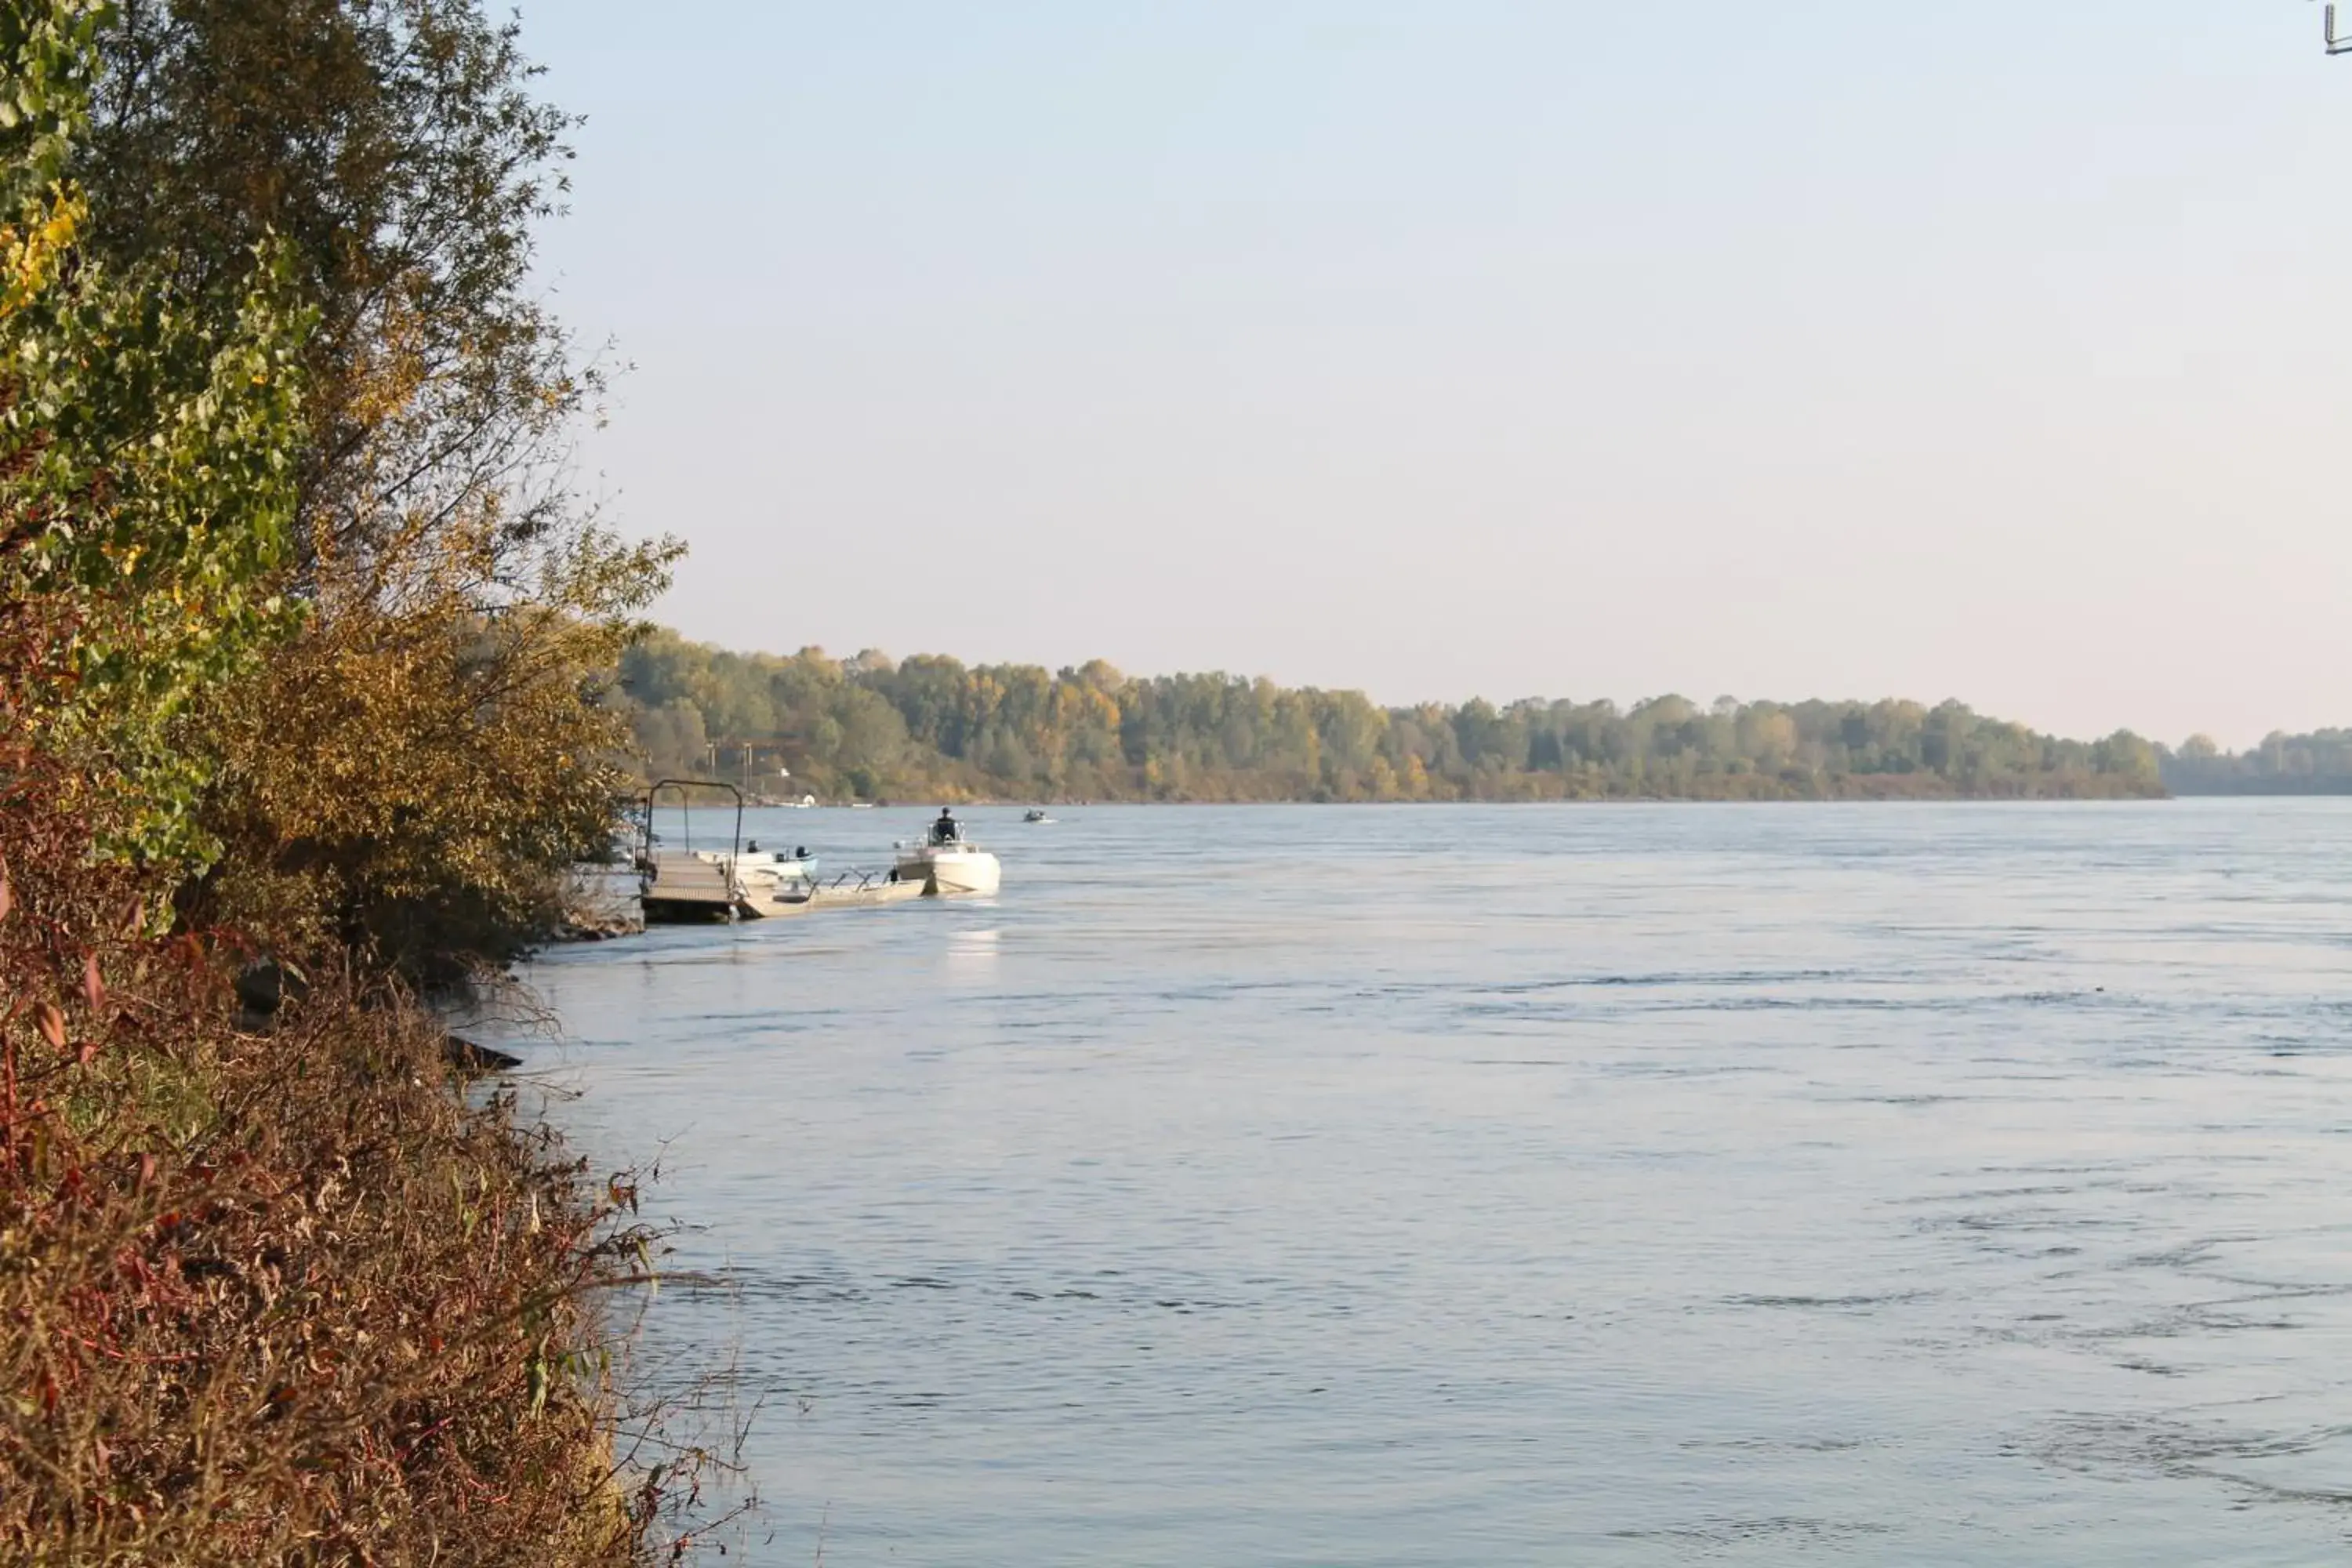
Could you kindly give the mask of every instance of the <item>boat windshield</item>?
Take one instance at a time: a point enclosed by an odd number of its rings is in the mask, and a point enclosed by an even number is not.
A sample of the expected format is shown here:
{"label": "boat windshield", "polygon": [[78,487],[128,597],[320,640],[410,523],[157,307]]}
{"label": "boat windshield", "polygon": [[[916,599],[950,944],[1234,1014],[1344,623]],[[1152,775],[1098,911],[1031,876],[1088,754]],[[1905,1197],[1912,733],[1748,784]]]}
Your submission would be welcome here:
{"label": "boat windshield", "polygon": [[979,852],[982,848],[976,841],[965,836],[960,829],[952,837],[940,837],[935,830],[927,830],[923,836],[914,839],[894,841],[894,850],[903,858],[911,858],[929,855]]}

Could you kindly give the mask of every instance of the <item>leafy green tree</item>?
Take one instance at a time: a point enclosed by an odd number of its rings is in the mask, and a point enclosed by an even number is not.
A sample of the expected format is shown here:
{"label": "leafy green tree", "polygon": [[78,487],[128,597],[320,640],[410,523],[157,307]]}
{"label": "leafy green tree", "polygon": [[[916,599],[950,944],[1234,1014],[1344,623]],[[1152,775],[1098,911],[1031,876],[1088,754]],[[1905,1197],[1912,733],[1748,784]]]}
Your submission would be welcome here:
{"label": "leafy green tree", "polygon": [[316,318],[303,348],[309,431],[299,468],[303,546],[329,539],[347,556],[365,552],[407,520],[467,509],[488,488],[507,498],[491,548],[514,552],[570,521],[569,499],[546,480],[549,440],[593,389],[565,333],[528,285],[533,227],[562,195],[569,117],[534,96],[515,22],[491,23],[473,0],[124,0],[98,37],[103,58],[91,133],[71,164],[95,203],[87,245],[98,258],[159,268],[180,295],[231,300],[243,291],[252,248],[268,237],[282,247],[290,284]]}
{"label": "leafy green tree", "polygon": [[215,777],[218,757],[190,711],[207,694],[250,671],[268,647],[291,634],[295,620],[274,576],[291,547],[305,311],[289,297],[286,251],[262,233],[228,265],[219,289],[192,292],[148,258],[108,261],[90,253],[91,206],[68,173],[86,124],[87,93],[108,11],[91,3],[0,6],[0,51],[15,97],[0,106],[0,604],[25,647],[6,711],[16,740],[73,762],[101,851],[170,869],[210,865],[220,845],[198,822],[197,797]]}
{"label": "leafy green tree", "polygon": [[[677,547],[621,542],[559,482],[567,444],[597,379],[528,284],[533,226],[561,195],[565,116],[537,100],[513,24],[492,24],[472,0],[130,0],[91,33],[104,66],[89,139],[62,161],[93,198],[79,252],[94,277],[136,270],[166,342],[173,310],[200,323],[245,322],[244,338],[277,355],[269,377],[255,374],[215,325],[212,361],[231,377],[200,405],[207,417],[296,423],[296,440],[262,442],[272,457],[266,549],[236,563],[264,605],[299,607],[257,669],[201,704],[201,731],[220,755],[187,814],[226,852],[183,907],[262,931],[275,943],[355,942],[409,973],[442,977],[509,955],[554,916],[562,879],[574,860],[605,852],[627,781],[628,723],[608,687]],[[175,481],[174,505],[227,505]],[[261,474],[205,468],[249,492]],[[284,387],[278,405],[255,409],[256,395]]]}

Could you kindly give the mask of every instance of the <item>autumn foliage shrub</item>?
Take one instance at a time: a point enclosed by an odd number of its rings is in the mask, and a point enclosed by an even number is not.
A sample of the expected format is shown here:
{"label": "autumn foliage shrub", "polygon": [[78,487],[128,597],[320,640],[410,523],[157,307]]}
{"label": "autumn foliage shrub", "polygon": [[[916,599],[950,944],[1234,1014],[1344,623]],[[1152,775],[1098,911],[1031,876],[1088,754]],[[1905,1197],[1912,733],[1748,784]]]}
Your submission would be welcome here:
{"label": "autumn foliage shrub", "polygon": [[[462,0],[229,0],[118,7],[94,0],[0,0],[0,1561],[65,1564],[621,1563],[688,1550],[673,1465],[634,1462],[600,1304],[649,1258],[626,1186],[595,1183],[500,1091],[460,1079],[415,984],[509,958],[528,938],[552,871],[609,835],[617,773],[599,751],[614,727],[581,672],[610,663],[669,547],[624,547],[545,496],[523,505],[524,473],[573,408],[559,384],[562,342],[515,293],[537,201],[505,153],[530,156],[553,121],[523,113],[513,40]],[[437,238],[342,285],[326,267],[423,219],[399,200],[346,200],[385,170],[475,203],[430,209]],[[266,1016],[240,1005],[236,984],[261,959],[304,976]],[[353,299],[439,299],[423,349]],[[279,201],[300,158],[320,157],[310,223]],[[100,79],[118,94],[107,137],[93,138],[89,105]],[[485,175],[456,181],[426,152]]]}
{"label": "autumn foliage shrub", "polygon": [[88,828],[58,806],[67,786],[52,763],[17,749],[0,768],[0,1560],[34,1563],[624,1563],[645,1552],[660,1498],[616,1473],[597,1290],[635,1267],[641,1237],[615,1223],[611,1198],[517,1121],[510,1094],[465,1100],[451,1089],[441,1035],[418,1010],[323,975],[264,1029],[237,1027],[226,973],[234,939],[194,931],[158,938],[138,878],[92,861]]}

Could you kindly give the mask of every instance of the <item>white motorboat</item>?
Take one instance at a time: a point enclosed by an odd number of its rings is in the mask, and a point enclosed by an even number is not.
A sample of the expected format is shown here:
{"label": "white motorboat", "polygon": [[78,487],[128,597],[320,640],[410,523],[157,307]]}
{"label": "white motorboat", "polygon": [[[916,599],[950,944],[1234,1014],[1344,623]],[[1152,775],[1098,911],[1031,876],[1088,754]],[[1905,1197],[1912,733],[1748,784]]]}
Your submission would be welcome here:
{"label": "white motorboat", "polygon": [[1034,825],[1051,825],[1056,820],[1042,808],[1032,808],[1024,813],[1023,819],[1024,824]]}
{"label": "white motorboat", "polygon": [[997,858],[969,838],[950,813],[944,810],[923,838],[898,843],[892,876],[900,882],[921,882],[925,893],[937,896],[994,895],[1001,886],[1001,867]]}

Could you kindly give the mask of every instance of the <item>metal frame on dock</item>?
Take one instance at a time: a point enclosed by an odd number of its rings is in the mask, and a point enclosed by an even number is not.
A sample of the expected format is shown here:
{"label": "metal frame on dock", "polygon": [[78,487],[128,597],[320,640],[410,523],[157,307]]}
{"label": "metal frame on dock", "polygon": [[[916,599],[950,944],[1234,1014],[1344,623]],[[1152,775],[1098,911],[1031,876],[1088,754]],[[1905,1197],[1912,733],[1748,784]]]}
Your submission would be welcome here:
{"label": "metal frame on dock", "polygon": [[[645,798],[644,835],[638,859],[639,875],[648,879],[640,889],[640,908],[646,923],[669,923],[699,920],[732,921],[741,913],[733,896],[741,850],[744,801],[740,789],[724,780],[673,779],[656,781],[647,788]],[[725,790],[736,805],[733,836],[730,849],[719,868],[721,883],[730,896],[724,900],[655,897],[649,889],[651,880],[658,878],[655,818],[659,797],[666,789],[677,791],[681,812],[680,853],[686,865],[692,863],[690,790],[698,789]]]}
{"label": "metal frame on dock", "polygon": [[664,779],[650,785],[646,791],[643,844],[640,863],[650,860],[654,837],[654,815],[661,791],[676,787],[679,792],[681,814],[681,848],[690,852],[690,798],[686,792],[693,788],[725,789],[735,803],[735,821],[733,841],[729,855],[730,872],[740,852],[744,803],[741,791],[730,782],[715,780]]}

